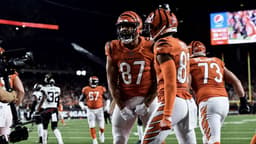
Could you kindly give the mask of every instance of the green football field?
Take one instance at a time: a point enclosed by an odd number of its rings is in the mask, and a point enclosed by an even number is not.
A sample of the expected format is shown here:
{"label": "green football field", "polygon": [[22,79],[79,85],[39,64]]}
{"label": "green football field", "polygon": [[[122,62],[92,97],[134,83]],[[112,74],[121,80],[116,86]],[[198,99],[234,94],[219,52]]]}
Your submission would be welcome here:
{"label": "green football field", "polygon": [[[226,118],[222,131],[221,144],[249,144],[251,138],[256,131],[256,115],[241,115],[231,116],[231,115]],[[86,119],[78,119],[76,120],[66,120],[67,125],[63,126],[59,122],[59,128],[62,134],[64,143],[67,144],[91,144],[91,141],[88,126]],[[27,126],[30,130],[29,139],[25,141],[19,142],[19,144],[35,144],[37,141],[37,133],[36,126],[28,125]],[[111,124],[107,124],[105,130],[105,144],[112,144]],[[128,144],[135,144],[139,138],[136,136],[136,127],[134,127],[133,131],[130,136]],[[49,134],[48,144],[57,144],[56,139],[50,129]],[[166,141],[167,144],[177,144],[176,140],[175,135],[170,135]],[[196,130],[197,140],[198,144],[202,144],[201,139],[201,134],[198,127]]]}

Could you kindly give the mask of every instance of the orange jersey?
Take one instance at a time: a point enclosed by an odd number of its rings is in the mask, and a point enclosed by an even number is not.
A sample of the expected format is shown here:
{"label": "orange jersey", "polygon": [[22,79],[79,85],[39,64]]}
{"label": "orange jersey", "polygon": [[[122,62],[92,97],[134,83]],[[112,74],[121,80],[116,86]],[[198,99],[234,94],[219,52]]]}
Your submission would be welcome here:
{"label": "orange jersey", "polygon": [[82,94],[86,95],[85,96],[86,103],[88,107],[88,108],[93,109],[97,109],[103,107],[104,103],[103,105],[103,98],[104,100],[103,96],[106,91],[106,88],[102,86],[98,86],[94,88],[93,88],[89,86],[85,86],[82,90]]}
{"label": "orange jersey", "polygon": [[218,58],[214,57],[210,58],[206,57],[196,57],[190,59],[190,70],[192,78],[192,87],[195,92],[197,101],[198,103],[202,101],[204,101],[211,97],[220,96],[228,96],[228,95],[225,88],[225,84],[223,79],[224,71],[224,62],[222,61]]}
{"label": "orange jersey", "polygon": [[[155,43],[154,47],[154,51],[155,57],[159,54],[169,54],[173,59],[175,63],[176,67],[177,79],[176,77],[177,85],[177,93],[176,95],[182,98],[187,99],[191,99],[192,97],[188,90],[189,88],[188,82],[189,70],[189,52],[185,43],[178,39],[173,37],[166,37],[160,39]],[[155,60],[155,67],[157,75],[158,87],[158,92],[160,97],[159,99],[164,96],[163,94],[164,82],[163,75],[162,75],[159,63]]]}
{"label": "orange jersey", "polygon": [[118,77],[119,81],[118,84],[121,94],[121,99],[126,100],[136,96],[147,96],[152,85],[153,84],[154,76],[151,71],[154,70],[153,64],[154,60],[153,49],[153,41],[145,40],[144,36],[139,38],[140,41],[138,45],[138,46],[133,49],[129,49],[122,44],[120,40],[114,40],[109,43],[109,45],[106,45],[106,55],[111,58],[114,64],[118,70]]}
{"label": "orange jersey", "polygon": [[[8,76],[9,78],[10,87],[13,88],[14,79],[18,76],[18,75],[17,71],[16,73]],[[0,87],[3,87],[5,90],[5,83],[3,77],[1,77],[0,80]]]}

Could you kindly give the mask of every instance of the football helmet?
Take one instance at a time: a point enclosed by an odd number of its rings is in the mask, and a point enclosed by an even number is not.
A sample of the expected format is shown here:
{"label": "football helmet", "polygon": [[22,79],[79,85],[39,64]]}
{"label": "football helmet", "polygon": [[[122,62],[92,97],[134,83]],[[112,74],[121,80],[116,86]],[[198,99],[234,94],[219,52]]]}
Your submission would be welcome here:
{"label": "football helmet", "polygon": [[119,16],[116,23],[117,29],[118,40],[119,38],[123,44],[128,44],[134,41],[139,35],[142,30],[142,20],[138,14],[132,11],[125,11]]}
{"label": "football helmet", "polygon": [[55,80],[52,78],[50,78],[49,83],[50,85],[54,85],[55,84]]}
{"label": "football helmet", "polygon": [[42,84],[37,83],[35,84],[34,84],[33,88],[35,91],[39,91],[43,86]]}
{"label": "football helmet", "polygon": [[50,84],[50,83],[51,78],[54,82],[55,84],[54,78],[53,80],[52,74],[49,73],[45,75],[44,80],[45,85],[46,84]]}
{"label": "football helmet", "polygon": [[168,33],[173,33],[177,32],[178,22],[178,21],[174,13],[172,12],[171,11],[168,4],[164,4],[166,5],[161,5],[154,11],[150,13],[147,17],[145,21],[144,27],[144,31],[148,31],[146,32],[150,34],[151,39],[153,39],[153,40],[162,35]]}
{"label": "football helmet", "polygon": [[205,46],[202,42],[198,41],[191,41],[191,44],[190,42],[189,47],[190,57],[201,56],[206,56],[206,48]]}
{"label": "football helmet", "polygon": [[96,87],[98,85],[99,81],[98,77],[96,76],[91,76],[89,79],[89,85],[92,87]]}

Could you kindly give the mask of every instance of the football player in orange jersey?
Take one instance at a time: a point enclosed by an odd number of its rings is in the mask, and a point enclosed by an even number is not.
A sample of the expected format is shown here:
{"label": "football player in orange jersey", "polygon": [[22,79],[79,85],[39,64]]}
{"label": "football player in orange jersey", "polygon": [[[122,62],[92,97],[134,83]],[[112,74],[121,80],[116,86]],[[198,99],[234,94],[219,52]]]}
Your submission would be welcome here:
{"label": "football player in orange jersey", "polygon": [[196,127],[197,109],[195,102],[192,96],[189,92],[189,52],[185,43],[177,38],[173,37],[173,34],[177,32],[178,21],[174,13],[170,11],[169,5],[165,5],[161,5],[154,11],[149,14],[145,22],[145,29],[150,33],[151,37],[155,42],[154,47],[155,65],[156,75],[157,73],[158,98],[159,104],[156,111],[152,115],[144,133],[142,144],[157,144],[164,143],[167,136],[171,133],[173,128],[175,133],[179,144],[196,144],[196,138],[194,128]]}
{"label": "football player in orange jersey", "polygon": [[203,135],[203,144],[220,144],[221,128],[224,121],[228,113],[229,109],[229,105],[228,96],[227,92],[225,88],[225,83],[228,83],[232,85],[236,93],[240,97],[241,101],[240,105],[246,109],[248,105],[245,97],[245,93],[241,83],[239,79],[230,71],[226,68],[224,62],[218,58],[214,57],[206,57],[206,47],[202,42],[198,41],[192,41],[189,46],[191,55],[190,64],[190,72],[192,77],[191,80],[191,85],[195,93],[196,100],[199,106],[199,123],[201,131]]}
{"label": "football player in orange jersey", "polygon": [[140,36],[142,28],[142,21],[138,14],[132,11],[124,11],[118,18],[116,23],[117,29],[118,39],[106,43],[105,47],[105,51],[107,58],[107,62],[106,67],[109,90],[113,100],[116,104],[113,111],[112,118],[112,126],[113,144],[127,144],[130,133],[133,126],[138,116],[142,121],[143,125],[145,126],[149,118],[157,103],[153,100],[157,97],[155,97],[156,88],[155,77],[155,73],[153,65],[153,59],[154,61],[152,45],[153,47],[153,42],[144,38],[146,37]]}
{"label": "football player in orange jersey", "polygon": [[[104,103],[104,97],[106,93],[106,88],[102,86],[99,85],[99,81],[98,77],[94,76],[91,76],[89,79],[89,86],[87,86],[83,87],[82,92],[82,96],[81,96],[79,105],[83,110],[87,110],[87,118],[90,130],[90,132],[93,142],[93,144],[98,144],[96,133],[96,123],[98,124],[99,128],[99,138],[101,143],[104,143],[105,139],[104,134],[105,121],[104,120],[104,109],[103,111]],[[86,105],[86,106],[84,105],[85,103]]]}

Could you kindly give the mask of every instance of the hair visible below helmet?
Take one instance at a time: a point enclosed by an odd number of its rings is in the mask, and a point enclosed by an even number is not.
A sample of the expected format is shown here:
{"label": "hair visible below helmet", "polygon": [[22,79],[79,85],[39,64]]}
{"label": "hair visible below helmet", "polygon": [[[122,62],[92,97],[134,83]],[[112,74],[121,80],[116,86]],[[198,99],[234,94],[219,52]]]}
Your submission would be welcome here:
{"label": "hair visible below helmet", "polygon": [[155,39],[160,36],[166,33],[173,33],[177,32],[178,22],[178,21],[174,13],[172,12],[171,11],[168,4],[164,4],[166,5],[161,5],[154,11],[149,14],[145,21],[145,31],[149,31],[150,35],[152,39]]}
{"label": "hair visible below helmet", "polygon": [[36,83],[35,85],[34,83],[33,89],[36,91],[38,91],[43,87],[42,84],[40,84]]}
{"label": "hair visible below helmet", "polygon": [[92,87],[96,87],[98,85],[99,81],[98,77],[96,76],[91,76],[89,79],[89,85]]}
{"label": "hair visible below helmet", "polygon": [[191,43],[189,45],[190,51],[189,49],[190,53],[190,57],[201,56],[206,56],[206,48],[204,44],[202,42],[198,41],[191,41]]}
{"label": "hair visible below helmet", "polygon": [[[132,11],[124,11],[118,18],[116,24],[117,28],[117,32],[118,38],[119,39],[125,44],[128,44],[134,41],[139,35],[142,30],[142,21],[139,15],[136,13]],[[127,29],[128,27],[133,29],[130,29],[132,30]],[[126,27],[126,29],[121,29],[124,27]]]}

